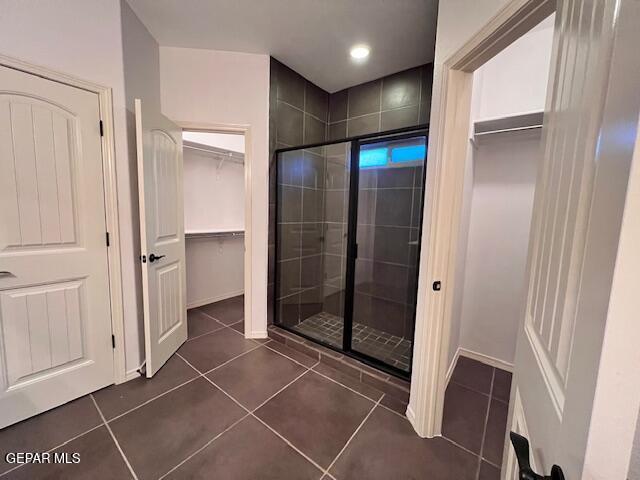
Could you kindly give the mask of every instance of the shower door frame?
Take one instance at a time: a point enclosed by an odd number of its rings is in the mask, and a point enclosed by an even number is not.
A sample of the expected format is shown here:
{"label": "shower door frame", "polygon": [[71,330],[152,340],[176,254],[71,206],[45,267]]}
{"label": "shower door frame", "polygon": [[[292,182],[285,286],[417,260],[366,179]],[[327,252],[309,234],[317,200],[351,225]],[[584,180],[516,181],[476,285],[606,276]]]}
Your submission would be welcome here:
{"label": "shower door frame", "polygon": [[[379,359],[352,349],[353,310],[355,291],[355,269],[357,257],[357,218],[360,162],[353,162],[358,156],[362,145],[389,140],[399,140],[425,136],[425,145],[428,145],[428,123],[420,125],[317,143],[283,148],[275,150],[275,211],[274,240],[275,244],[274,261],[274,288],[273,315],[274,325],[287,331],[327,348],[346,355],[384,372],[405,379],[411,379],[415,334],[415,310],[412,325],[412,345],[409,366],[409,370],[403,370],[388,364]],[[279,204],[278,188],[280,175],[278,157],[282,153],[293,151],[310,149],[340,143],[350,143],[349,186],[348,196],[349,206],[347,217],[347,239],[343,318],[342,348],[340,348],[278,323],[278,310],[277,295],[279,284],[278,280],[279,242],[278,236]],[[425,154],[422,175],[422,186],[420,218],[418,238],[422,237],[426,178],[427,154]],[[416,263],[416,279],[419,275],[421,248],[418,248]],[[416,299],[418,287],[416,280]]]}

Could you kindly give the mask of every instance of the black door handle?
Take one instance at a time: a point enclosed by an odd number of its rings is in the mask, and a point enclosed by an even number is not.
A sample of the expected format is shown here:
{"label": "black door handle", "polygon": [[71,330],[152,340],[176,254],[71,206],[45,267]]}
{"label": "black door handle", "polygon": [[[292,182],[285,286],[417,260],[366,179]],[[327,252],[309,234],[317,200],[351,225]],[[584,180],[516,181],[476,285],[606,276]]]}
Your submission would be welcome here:
{"label": "black door handle", "polygon": [[165,257],[165,255],[156,255],[153,253],[151,253],[148,258],[150,259],[148,260],[152,263],[157,260],[161,260],[160,259]]}
{"label": "black door handle", "polygon": [[550,476],[543,476],[538,474],[533,471],[530,465],[529,450],[529,441],[524,437],[514,432],[510,432],[510,439],[514,449],[518,463],[519,469],[519,479],[522,480],[566,480],[565,479],[562,469],[557,465],[553,465]]}

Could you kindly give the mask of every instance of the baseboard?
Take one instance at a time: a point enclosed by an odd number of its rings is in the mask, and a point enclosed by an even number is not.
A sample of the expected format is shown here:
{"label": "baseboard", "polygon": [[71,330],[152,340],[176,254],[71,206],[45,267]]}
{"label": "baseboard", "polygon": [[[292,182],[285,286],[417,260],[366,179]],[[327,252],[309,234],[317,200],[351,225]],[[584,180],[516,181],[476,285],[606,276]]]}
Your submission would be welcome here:
{"label": "baseboard", "polygon": [[139,371],[145,366],[146,362],[146,360],[142,362],[142,364],[138,367],[130,370],[126,372],[124,381],[121,383],[124,383],[134,379],[140,377],[141,375]]}
{"label": "baseboard", "polygon": [[407,414],[407,419],[415,431],[418,432],[418,429],[416,425],[416,412],[413,411],[413,408],[411,408],[411,405],[407,405],[407,409],[406,416]]}
{"label": "baseboard", "polygon": [[243,294],[245,290],[241,289],[241,290],[235,292],[227,293],[217,296],[204,299],[198,300],[187,304],[187,309],[197,308],[198,307],[212,303],[235,297]]}
{"label": "baseboard", "polygon": [[460,347],[458,347],[447,370],[445,378],[445,385],[448,385],[460,355],[460,351],[461,351]]}
{"label": "baseboard", "polygon": [[513,364],[497,358],[484,354],[460,347],[459,350],[459,355],[462,356],[473,359],[493,367],[508,371],[509,372],[513,372]]}
{"label": "baseboard", "polygon": [[513,372],[513,364],[496,358],[491,356],[460,347],[459,346],[447,370],[445,379],[446,385],[448,385],[460,355],[477,361],[484,364],[510,372]]}
{"label": "baseboard", "polygon": [[266,330],[262,331],[250,332],[251,333],[244,335],[247,337],[245,338],[254,339],[264,339],[268,338],[268,334]]}

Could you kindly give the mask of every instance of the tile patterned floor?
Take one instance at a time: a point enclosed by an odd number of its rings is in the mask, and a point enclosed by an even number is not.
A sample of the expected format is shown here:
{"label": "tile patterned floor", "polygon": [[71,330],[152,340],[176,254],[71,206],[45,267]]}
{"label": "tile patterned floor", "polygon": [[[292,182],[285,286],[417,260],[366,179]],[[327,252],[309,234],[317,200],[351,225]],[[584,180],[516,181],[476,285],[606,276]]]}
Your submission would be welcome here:
{"label": "tile patterned floor", "polygon": [[[360,352],[381,360],[388,364],[408,372],[412,345],[411,341],[359,323],[353,323],[353,349]],[[321,312],[306,319],[291,329],[299,332],[338,348],[342,348],[343,328],[343,320],[339,317],[326,312]]]}
{"label": "tile patterned floor", "polygon": [[[398,479],[489,480],[499,478],[498,468],[510,378],[506,373],[461,358],[447,393],[444,430],[449,438],[423,439],[417,437],[394,399],[368,385],[364,384],[273,341],[262,342],[245,339],[228,319],[228,325],[208,315],[208,323],[196,312],[189,312],[199,325],[192,336],[152,379],[139,378],[118,386],[112,386],[0,431],[0,477],[23,479],[181,479],[188,478],[257,479]],[[6,451],[80,452],[80,464],[11,466],[3,462]]]}

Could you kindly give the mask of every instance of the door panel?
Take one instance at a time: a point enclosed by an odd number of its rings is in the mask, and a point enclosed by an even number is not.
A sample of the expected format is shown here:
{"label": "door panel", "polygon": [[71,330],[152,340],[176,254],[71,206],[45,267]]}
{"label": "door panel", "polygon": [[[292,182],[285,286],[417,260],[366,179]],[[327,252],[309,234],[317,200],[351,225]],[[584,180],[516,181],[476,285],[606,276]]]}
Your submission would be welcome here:
{"label": "door panel", "polygon": [[[532,456],[540,471],[548,474],[554,462],[562,467],[567,478],[582,478],[584,460],[616,251],[631,156],[622,155],[627,149],[632,153],[635,133],[628,129],[623,137],[618,129],[620,125],[637,125],[638,99],[628,87],[630,68],[628,55],[633,21],[638,21],[638,2],[611,2],[563,0],[558,2],[554,44],[543,133],[543,155],[536,186],[528,264],[528,290],[523,327],[518,338],[510,423],[513,429],[526,424],[532,448]],[[513,454],[507,439],[503,478],[512,478]],[[619,80],[611,76],[616,49],[626,59],[618,65]],[[612,100],[617,92],[623,100]]]}
{"label": "door panel", "polygon": [[136,128],[138,152],[138,171],[143,288],[145,331],[146,375],[151,378],[187,338],[186,309],[186,291],[183,192],[182,130],[159,113],[143,107],[142,102],[136,98]]}
{"label": "door panel", "polygon": [[406,373],[410,371],[414,329],[418,257],[423,191],[422,182],[426,157],[426,136],[413,134],[382,140],[370,140],[359,144],[357,184],[356,188],[357,204],[355,239],[357,246],[357,255],[354,259],[351,350],[381,362]]}
{"label": "door panel", "polygon": [[0,67],[0,270],[7,272],[0,276],[0,370],[2,389],[0,396],[0,428],[113,383],[113,354],[112,350],[103,181],[98,96],[92,93],[4,67]]}

